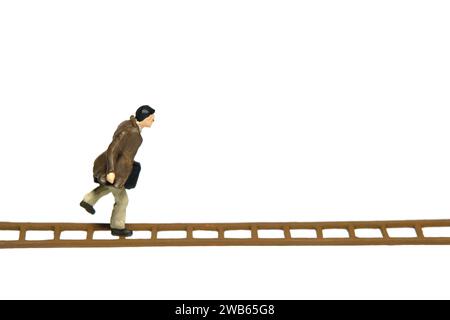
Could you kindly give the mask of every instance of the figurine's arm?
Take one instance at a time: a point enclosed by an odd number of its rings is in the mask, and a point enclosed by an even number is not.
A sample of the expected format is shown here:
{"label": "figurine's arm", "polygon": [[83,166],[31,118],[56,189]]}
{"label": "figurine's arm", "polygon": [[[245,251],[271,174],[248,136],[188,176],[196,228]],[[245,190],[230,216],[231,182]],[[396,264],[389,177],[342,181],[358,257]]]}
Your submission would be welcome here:
{"label": "figurine's arm", "polygon": [[123,132],[113,139],[107,150],[107,170],[106,174],[113,173],[115,172],[115,164],[121,149],[120,147],[123,140],[124,140],[126,134],[127,133]]}

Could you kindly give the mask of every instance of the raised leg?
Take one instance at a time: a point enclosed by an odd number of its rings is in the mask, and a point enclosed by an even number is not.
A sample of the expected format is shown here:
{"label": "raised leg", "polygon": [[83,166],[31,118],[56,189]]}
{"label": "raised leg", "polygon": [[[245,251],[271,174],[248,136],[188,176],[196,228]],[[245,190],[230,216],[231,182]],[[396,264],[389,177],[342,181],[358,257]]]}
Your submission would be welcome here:
{"label": "raised leg", "polygon": [[112,192],[111,187],[100,185],[84,196],[83,201],[93,206],[103,197]]}

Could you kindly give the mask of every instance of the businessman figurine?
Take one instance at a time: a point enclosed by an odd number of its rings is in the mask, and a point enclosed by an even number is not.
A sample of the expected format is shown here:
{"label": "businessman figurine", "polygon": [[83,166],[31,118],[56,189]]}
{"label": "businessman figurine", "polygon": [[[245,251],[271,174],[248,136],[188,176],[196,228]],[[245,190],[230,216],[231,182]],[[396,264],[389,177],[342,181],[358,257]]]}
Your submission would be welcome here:
{"label": "businessman figurine", "polygon": [[120,124],[114,134],[113,139],[107,150],[97,157],[95,161],[93,171],[94,181],[100,185],[85,196],[79,205],[91,214],[95,214],[94,206],[100,198],[110,193],[114,196],[115,202],[110,221],[111,231],[112,235],[128,237],[132,235],[132,230],[128,230],[125,225],[126,215],[126,210],[128,203],[128,197],[126,189],[130,189],[135,188],[140,171],[140,164],[134,160],[136,154],[143,141],[141,134],[142,129],[146,127],[150,128],[154,122],[155,110],[146,104],[138,108],[134,116]]}

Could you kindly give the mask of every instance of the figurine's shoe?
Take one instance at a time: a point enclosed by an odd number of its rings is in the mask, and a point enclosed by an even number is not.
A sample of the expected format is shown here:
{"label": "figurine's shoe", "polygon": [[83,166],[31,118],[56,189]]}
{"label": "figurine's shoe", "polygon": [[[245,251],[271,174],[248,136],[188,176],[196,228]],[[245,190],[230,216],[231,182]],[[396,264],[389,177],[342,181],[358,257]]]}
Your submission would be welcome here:
{"label": "figurine's shoe", "polygon": [[95,210],[93,206],[83,200],[82,202],[81,200],[80,206],[84,208],[87,212],[93,215],[94,213],[95,215]]}
{"label": "figurine's shoe", "polygon": [[129,230],[125,228],[126,229],[117,229],[111,228],[111,233],[113,236],[117,236],[128,237],[132,236],[133,232],[134,231]]}

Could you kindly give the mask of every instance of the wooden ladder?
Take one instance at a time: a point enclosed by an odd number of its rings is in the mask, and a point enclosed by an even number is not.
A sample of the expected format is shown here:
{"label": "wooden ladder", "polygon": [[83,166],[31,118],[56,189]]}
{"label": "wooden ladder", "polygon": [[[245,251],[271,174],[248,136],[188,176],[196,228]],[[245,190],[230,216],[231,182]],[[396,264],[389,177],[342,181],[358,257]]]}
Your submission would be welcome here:
{"label": "wooden ladder", "polygon": [[[328,246],[345,245],[450,245],[450,220],[406,220],[404,221],[362,221],[340,222],[284,222],[274,223],[270,222],[234,223],[188,223],[166,224],[128,224],[127,228],[133,230],[136,235],[131,238],[115,237],[103,238],[98,236],[109,232],[109,224],[103,224],[0,222],[0,249],[13,248],[51,248],[74,247],[140,247],[163,246],[309,246],[324,245]],[[37,233],[45,231],[48,237],[40,240],[27,238],[33,233]],[[75,239],[70,236],[75,233],[83,237]],[[142,237],[135,237],[140,233]]]}

